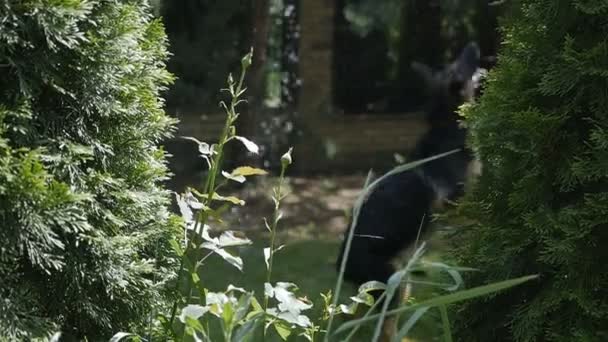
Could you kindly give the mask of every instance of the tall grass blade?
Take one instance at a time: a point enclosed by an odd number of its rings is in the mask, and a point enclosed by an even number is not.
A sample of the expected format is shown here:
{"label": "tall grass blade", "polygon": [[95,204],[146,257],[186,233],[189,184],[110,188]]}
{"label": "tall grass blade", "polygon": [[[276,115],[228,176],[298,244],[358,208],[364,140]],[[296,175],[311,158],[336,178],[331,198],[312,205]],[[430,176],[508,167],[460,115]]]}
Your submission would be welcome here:
{"label": "tall grass blade", "polygon": [[453,342],[452,337],[451,328],[448,315],[447,309],[445,305],[439,305],[439,307],[438,307],[440,311],[444,337],[445,342]]}
{"label": "tall grass blade", "polygon": [[[413,305],[401,307],[387,312],[388,316],[399,313],[416,310],[423,307],[432,307],[442,305],[446,305],[474,298],[516,286],[534,279],[538,278],[538,275],[530,275],[523,277],[512,279],[457,292],[455,293],[433,298]],[[377,314],[368,317],[354,320],[345,323],[338,328],[335,332],[336,334],[353,328],[361,324],[378,319],[381,315]]]}
{"label": "tall grass blade", "polygon": [[415,311],[405,324],[403,326],[394,337],[391,342],[399,342],[408,334],[411,329],[417,322],[430,308],[431,307],[424,307]]}

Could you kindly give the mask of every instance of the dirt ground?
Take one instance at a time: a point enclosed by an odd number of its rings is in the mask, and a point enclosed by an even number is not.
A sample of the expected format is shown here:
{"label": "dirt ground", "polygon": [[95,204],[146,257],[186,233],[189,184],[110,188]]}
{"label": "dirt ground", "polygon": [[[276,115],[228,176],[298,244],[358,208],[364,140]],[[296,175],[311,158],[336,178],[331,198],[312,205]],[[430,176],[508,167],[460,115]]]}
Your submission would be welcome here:
{"label": "dirt ground", "polygon": [[[345,230],[347,223],[347,217],[365,181],[365,176],[338,176],[310,178],[295,177],[287,179],[285,188],[288,194],[284,199],[281,205],[283,216],[279,224],[279,230],[291,236],[300,239],[338,239]],[[263,177],[232,194],[246,201],[246,206],[232,208],[232,215],[226,215],[230,229],[246,231],[264,229],[264,217],[270,220],[272,216],[274,205],[271,199],[272,187],[277,185],[278,179],[273,177]]]}

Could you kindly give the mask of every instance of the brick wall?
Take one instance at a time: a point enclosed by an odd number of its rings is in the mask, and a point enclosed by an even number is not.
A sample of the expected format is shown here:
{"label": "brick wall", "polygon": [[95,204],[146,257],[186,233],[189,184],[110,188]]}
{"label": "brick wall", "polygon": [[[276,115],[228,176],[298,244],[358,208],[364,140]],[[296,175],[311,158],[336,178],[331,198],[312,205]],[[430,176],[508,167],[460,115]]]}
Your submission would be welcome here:
{"label": "brick wall", "polygon": [[394,165],[394,152],[406,153],[415,143],[426,128],[420,114],[415,113],[399,115],[344,115],[332,107],[332,58],[335,0],[302,0],[300,4],[300,21],[301,27],[299,71],[302,84],[299,96],[299,118],[298,127],[304,134],[296,145],[295,157],[296,163],[294,167],[301,173],[336,171],[347,172],[366,170],[370,168],[384,168]]}
{"label": "brick wall", "polygon": [[296,162],[294,166],[299,173],[321,173],[325,172],[340,173],[363,172],[370,169],[379,170],[385,170],[395,165],[394,153],[406,154],[412,149],[420,136],[427,129],[421,114],[415,113],[400,115],[332,115],[320,120],[308,131],[297,145],[294,155]]}

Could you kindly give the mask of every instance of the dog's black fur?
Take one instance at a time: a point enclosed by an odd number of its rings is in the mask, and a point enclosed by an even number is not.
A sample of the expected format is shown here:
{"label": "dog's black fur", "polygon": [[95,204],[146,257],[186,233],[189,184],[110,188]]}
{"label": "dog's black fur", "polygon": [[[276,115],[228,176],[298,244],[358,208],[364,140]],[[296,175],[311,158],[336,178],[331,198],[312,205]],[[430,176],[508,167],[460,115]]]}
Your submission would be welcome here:
{"label": "dog's black fur", "polygon": [[[463,50],[458,59],[437,73],[432,72],[427,66],[420,64],[411,65],[423,76],[430,96],[430,105],[427,111],[429,130],[419,141],[408,159],[412,161],[423,159],[456,149],[461,151],[421,165],[414,169],[390,176],[379,182],[362,206],[358,218],[344,275],[345,280],[360,285],[368,281],[374,280],[386,283],[388,279],[395,271],[392,261],[404,250],[411,246],[416,240],[420,227],[424,231],[435,203],[452,200],[463,194],[467,171],[473,159],[473,155],[465,146],[466,130],[459,125],[457,110],[460,105],[473,98],[476,84],[476,73],[479,67],[480,53],[477,44],[469,43]],[[346,237],[337,260],[338,271],[341,264],[345,245]]]}

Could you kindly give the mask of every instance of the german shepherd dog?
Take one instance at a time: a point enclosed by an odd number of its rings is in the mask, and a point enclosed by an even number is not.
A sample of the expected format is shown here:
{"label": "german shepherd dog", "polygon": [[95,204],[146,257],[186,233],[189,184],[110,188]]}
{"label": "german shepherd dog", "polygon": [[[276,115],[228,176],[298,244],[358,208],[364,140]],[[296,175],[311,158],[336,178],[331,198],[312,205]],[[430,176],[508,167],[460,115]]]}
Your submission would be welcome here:
{"label": "german shepherd dog", "polygon": [[[466,129],[460,125],[457,110],[460,105],[474,98],[478,84],[480,52],[476,43],[470,42],[461,52],[458,58],[439,71],[435,72],[422,63],[412,63],[412,68],[420,74],[429,93],[429,105],[426,111],[429,130],[421,138],[408,158],[411,161],[419,160],[457,149],[460,151],[423,164],[405,172],[392,174],[377,183],[367,196],[360,209],[344,274],[345,280],[358,285],[374,280],[385,283],[396,270],[392,263],[396,257],[415,243],[419,233],[426,230],[430,215],[437,205],[457,199],[464,193],[464,185],[475,162],[472,152],[465,147]],[[338,271],[341,266],[346,240],[342,244],[337,263]],[[378,293],[374,293],[377,299]]]}

